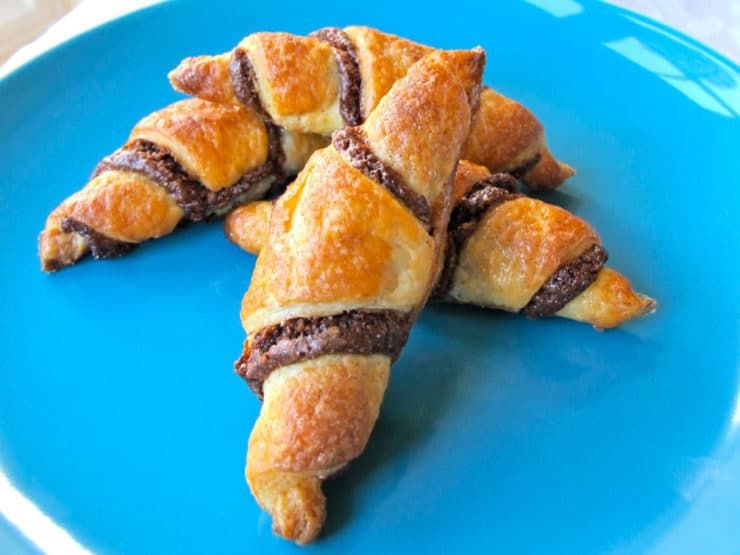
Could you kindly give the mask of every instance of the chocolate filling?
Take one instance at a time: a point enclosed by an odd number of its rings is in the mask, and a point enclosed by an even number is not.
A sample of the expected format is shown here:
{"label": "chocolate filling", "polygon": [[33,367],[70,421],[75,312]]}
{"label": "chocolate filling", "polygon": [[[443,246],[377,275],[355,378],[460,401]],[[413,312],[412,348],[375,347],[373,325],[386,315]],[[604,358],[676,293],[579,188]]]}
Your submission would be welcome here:
{"label": "chocolate filling", "polygon": [[444,267],[431,296],[436,299],[444,298],[451,286],[454,273],[458,263],[459,254],[468,238],[473,234],[483,216],[487,211],[505,202],[522,196],[515,193],[517,189],[517,180],[509,174],[499,173],[490,176],[474,184],[468,192],[457,202],[452,211],[449,222]]}
{"label": "chocolate filling", "polygon": [[605,249],[599,245],[593,245],[580,256],[573,261],[560,267],[541,287],[523,310],[526,315],[534,318],[551,316],[561,309],[594,282],[599,272],[607,260],[608,255]]}
{"label": "chocolate filling", "polygon": [[261,102],[257,88],[256,76],[252,65],[249,59],[247,51],[241,48],[235,48],[232,53],[229,70],[233,88],[237,97],[242,103],[250,108],[267,120],[271,120],[270,116],[264,108]]}
{"label": "chocolate filling", "polygon": [[385,165],[372,151],[368,144],[363,130],[358,127],[347,127],[332,133],[332,142],[334,146],[352,166],[387,189],[414,214],[431,235],[432,231],[431,211],[426,198],[413,190],[405,184],[402,177],[391,168]]}
{"label": "chocolate filling", "polygon": [[66,233],[71,233],[76,232],[83,236],[91,251],[92,256],[97,259],[103,259],[119,257],[128,253],[135,248],[137,244],[122,241],[110,238],[100,233],[83,223],[68,217],[62,219],[61,226],[62,230]]}
{"label": "chocolate filling", "polygon": [[244,353],[235,364],[236,373],[245,379],[250,388],[262,399],[262,384],[271,372],[283,366],[329,354],[387,354],[393,361],[398,357],[407,340],[412,321],[409,314],[390,310],[376,311],[351,310],[337,315],[308,318],[294,318],[258,331],[245,346]]}
{"label": "chocolate filling", "polygon": [[515,168],[509,172],[512,176],[519,180],[523,179],[526,174],[539,162],[542,156],[540,152],[537,152],[534,156],[527,160],[519,166]]}
{"label": "chocolate filling", "polygon": [[172,155],[160,146],[145,140],[138,139],[118,150],[100,162],[93,173],[93,177],[110,170],[132,171],[144,175],[162,187],[182,209],[190,221],[197,222],[211,217],[231,207],[237,199],[247,193],[255,183],[275,175],[273,164],[269,161],[248,171],[235,184],[217,191],[211,191],[196,180],[190,177],[186,171]]}
{"label": "chocolate filling", "polygon": [[268,156],[273,165],[276,176],[279,182],[284,182],[283,168],[285,159],[285,155],[280,138],[281,129],[273,122],[271,117],[262,104],[258,93],[256,77],[246,50],[237,47],[232,53],[230,68],[230,74],[234,90],[237,97],[243,104],[253,110],[262,117],[265,124],[268,137]]}
{"label": "chocolate filling", "polygon": [[311,33],[310,35],[328,43],[332,48],[336,58],[341,79],[340,104],[340,112],[347,126],[359,126],[363,121],[360,102],[361,96],[361,86],[362,82],[357,53],[349,36],[339,28],[331,27],[326,27]]}
{"label": "chocolate filling", "polygon": [[284,173],[283,168],[285,164],[285,154],[281,140],[281,128],[270,121],[264,121],[268,140],[268,161],[272,166],[272,171],[278,183],[287,183],[287,177]]}

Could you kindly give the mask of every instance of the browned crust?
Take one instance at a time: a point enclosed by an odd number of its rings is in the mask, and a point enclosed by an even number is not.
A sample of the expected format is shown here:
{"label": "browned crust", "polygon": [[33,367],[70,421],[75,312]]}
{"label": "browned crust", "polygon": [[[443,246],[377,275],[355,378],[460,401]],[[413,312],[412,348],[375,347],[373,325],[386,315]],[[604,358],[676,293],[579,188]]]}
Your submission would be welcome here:
{"label": "browned crust", "polygon": [[538,152],[530,158],[525,161],[518,166],[512,169],[509,173],[517,179],[521,180],[525,179],[525,177],[539,162],[542,158],[542,154]]}
{"label": "browned crust", "polygon": [[410,188],[400,175],[381,161],[373,152],[362,129],[358,127],[349,127],[335,132],[332,136],[332,143],[350,165],[359,170],[370,179],[381,185],[391,192],[398,200],[412,212],[430,234],[432,233],[431,212],[427,199]]}
{"label": "browned crust", "polygon": [[[588,322],[600,328],[614,327],[629,319],[645,315],[654,309],[655,301],[634,292],[626,279],[608,268],[601,268],[603,263],[583,266],[592,258],[594,246],[589,247],[586,243],[581,252],[576,251],[558,258],[570,261],[553,270],[549,277],[532,296],[523,311],[531,317],[560,316]],[[227,220],[229,238],[248,252],[258,253],[265,244],[272,206],[270,202],[263,201],[250,203],[233,212]],[[481,184],[488,183],[509,189],[512,194],[516,191],[516,180],[511,177],[502,179],[491,175],[487,168],[461,160],[455,178],[455,197],[459,199],[456,205],[467,203],[471,192],[481,188]],[[448,288],[446,284],[451,282],[462,241],[456,242],[453,237],[454,230],[469,219],[461,211],[453,209],[453,214],[450,220],[446,258],[443,272],[433,293],[433,298],[450,302],[465,302],[491,308],[485,301],[468,301],[464,298],[454,299],[446,295]],[[533,265],[543,247],[536,247],[533,238],[520,237],[509,244],[511,257],[518,258],[528,250],[534,252]],[[594,283],[584,286],[584,282],[567,276],[573,267],[580,265]],[[540,306],[546,291],[555,292],[560,299],[548,309],[533,310],[536,305]],[[538,212],[554,210],[564,216],[561,210],[544,203],[537,202],[530,206],[530,211]],[[574,235],[560,230],[562,235],[556,242],[560,244],[569,244],[577,239],[578,232]],[[536,229],[536,219],[529,223],[532,229]],[[496,208],[490,205],[485,212]],[[543,229],[540,233],[551,234]],[[507,216],[502,215],[501,219],[506,220]],[[574,216],[570,215],[566,219],[570,220]],[[570,302],[577,297],[578,302]],[[576,233],[577,226],[571,229]]]}
{"label": "browned crust", "polygon": [[211,217],[220,211],[227,209],[240,197],[246,194],[256,183],[275,175],[271,161],[248,171],[234,185],[215,191],[209,190],[196,180],[190,177],[177,160],[165,149],[153,143],[139,139],[132,142],[102,160],[93,173],[93,178],[106,171],[114,170],[140,173],[156,183],[165,190],[182,209],[190,221],[197,222]]}
{"label": "browned crust", "polygon": [[[98,258],[122,254],[131,249],[118,244],[132,244],[169,234],[182,219],[195,222],[221,215],[230,208],[283,179],[282,166],[285,162],[280,129],[264,123],[248,108],[217,104],[199,99],[188,99],[173,103],[146,116],[135,125],[125,146],[100,161],[86,187],[66,199],[50,214],[39,240],[39,252],[43,270],[52,271],[73,263],[90,252]],[[313,141],[288,137],[294,157],[300,157],[302,145]],[[73,231],[65,232],[62,228],[65,217],[70,219],[64,226]]]}
{"label": "browned crust", "polygon": [[435,299],[444,298],[451,287],[460,252],[466,241],[475,231],[481,218],[489,211],[502,203],[520,197],[514,193],[517,189],[516,179],[509,175],[499,173],[487,177],[475,183],[455,205],[452,210],[448,226],[447,241],[443,269],[431,295]]}
{"label": "browned crust", "polygon": [[365,447],[377,417],[388,378],[389,359],[381,355],[330,355],[291,366],[288,372],[273,374],[265,385],[266,397],[259,417],[250,436],[247,457],[246,476],[251,490],[262,507],[272,515],[274,532],[301,545],[309,543],[318,536],[325,518],[326,507],[321,488],[322,480],[360,455]]}
{"label": "browned crust", "polygon": [[551,190],[557,187],[575,172],[571,167],[556,161],[551,155],[546,145],[543,125],[532,112],[518,102],[508,98],[488,87],[483,87],[481,91],[481,100],[480,107],[473,119],[473,123],[463,151],[463,158],[488,167],[490,171],[511,173],[534,190]]}
{"label": "browned crust", "polygon": [[259,398],[263,398],[262,383],[273,371],[283,366],[329,354],[386,354],[394,361],[407,341],[412,319],[407,313],[395,311],[374,311],[353,310],[336,315],[310,318],[296,318],[262,329],[246,342],[243,355],[235,362],[235,370],[247,383],[250,388]]}
{"label": "browned crust", "polygon": [[[72,218],[67,217],[62,219],[61,228],[64,233],[78,233],[83,236],[89,248],[92,255],[95,259],[108,259],[122,256],[132,251],[139,244],[121,241],[107,237],[103,234],[96,231],[89,226]],[[58,269],[64,265],[55,261],[51,266],[50,271]]]}
{"label": "browned crust", "polygon": [[574,260],[561,266],[542,286],[532,298],[523,310],[527,316],[535,318],[552,316],[592,284],[607,261],[608,255],[605,249],[596,243]]}
{"label": "browned crust", "polygon": [[224,221],[224,232],[229,240],[242,249],[256,255],[263,247],[267,239],[270,216],[272,209],[272,202],[267,200],[251,202],[236,208],[227,215]]}
{"label": "browned crust", "polygon": [[360,125],[363,121],[361,106],[361,96],[362,80],[358,62],[357,52],[349,36],[340,29],[335,27],[327,27],[310,33],[310,35],[325,41],[332,46],[337,62],[341,78],[340,101],[340,112],[346,125],[353,126]]}
{"label": "browned crust", "polygon": [[[300,62],[318,49],[308,39],[284,33],[258,33],[248,36],[235,51],[249,48],[255,68],[259,70],[264,64],[269,70],[269,84],[262,83],[261,88],[243,96],[247,106],[259,105],[259,93],[265,98],[279,88],[281,99],[273,109],[295,116],[325,110],[324,102],[337,95],[335,88],[339,85],[340,113],[347,123],[359,122],[370,113],[395,82],[404,76],[412,65],[434,49],[369,27],[348,27],[343,30],[333,28],[316,32],[312,37],[333,38],[331,42],[340,75],[339,84],[333,83],[333,71],[327,69],[327,55],[311,57],[311,64]],[[551,191],[575,173],[573,168],[556,160],[548,150],[542,123],[527,108],[487,87],[471,87],[468,91],[473,113],[480,104],[461,157],[487,166],[491,171],[512,173],[534,190]],[[183,61],[170,77],[175,87],[186,92],[221,102],[236,102],[236,89],[241,87],[228,76],[222,56],[191,58]],[[352,71],[342,70],[356,65],[359,72],[361,114],[359,118],[350,115],[343,109],[351,104],[348,99],[355,94],[355,80],[346,78]],[[296,125],[295,130],[318,132],[319,119],[309,123],[300,118],[285,125]],[[319,90],[323,92],[310,102],[305,99]],[[251,77],[245,81],[247,87],[257,87]],[[328,134],[329,130],[323,127],[321,133]],[[332,89],[324,91],[330,81]],[[253,53],[251,47],[261,45]]]}
{"label": "browned crust", "polygon": [[248,52],[242,48],[237,47],[233,51],[231,57],[231,62],[229,68],[233,88],[236,96],[243,104],[257,113],[267,121],[271,121],[271,117],[262,104],[259,96],[254,69],[249,58]]}
{"label": "browned crust", "polygon": [[[376,159],[394,169],[412,189],[436,207],[434,233],[431,237],[410,210],[388,189],[351,164],[351,158],[332,145],[314,154],[295,182],[274,205],[266,247],[260,254],[242,305],[242,323],[252,339],[264,329],[292,318],[310,318],[336,315],[346,311],[392,310],[407,316],[411,325],[426,301],[440,265],[445,228],[448,222],[453,178],[462,143],[469,127],[470,112],[463,80],[466,70],[457,67],[454,53],[424,60],[389,92],[362,128]],[[326,354],[278,368],[264,381],[264,404],[249,440],[246,474],[254,498],[272,515],[274,531],[301,544],[312,541],[319,533],[326,512],[320,488],[322,479],[360,454],[376,420],[388,377],[390,358],[387,354]],[[448,131],[445,143],[434,149],[428,144],[413,144],[439,129]],[[389,155],[394,144],[389,137],[401,133],[408,147]],[[282,349],[284,337],[277,327],[279,338],[273,344]],[[293,348],[288,334],[286,349]],[[380,335],[395,335],[388,330]]]}

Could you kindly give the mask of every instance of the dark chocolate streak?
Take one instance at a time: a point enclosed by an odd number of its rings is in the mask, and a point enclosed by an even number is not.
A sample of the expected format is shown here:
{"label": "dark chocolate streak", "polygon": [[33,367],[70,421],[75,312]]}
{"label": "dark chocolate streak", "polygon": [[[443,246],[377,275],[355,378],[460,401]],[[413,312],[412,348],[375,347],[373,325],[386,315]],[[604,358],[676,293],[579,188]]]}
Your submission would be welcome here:
{"label": "dark chocolate streak", "polygon": [[347,127],[332,133],[332,142],[334,146],[352,166],[387,189],[414,214],[431,235],[432,231],[431,211],[426,198],[413,190],[406,184],[401,176],[391,168],[385,165],[372,151],[368,144],[362,128],[356,127]]}
{"label": "dark chocolate streak", "polygon": [[270,116],[264,108],[262,104],[258,93],[256,79],[253,67],[249,59],[247,51],[241,48],[235,48],[232,53],[229,71],[234,91],[238,99],[245,105],[253,110],[267,120],[271,120]]}
{"label": "dark chocolate streak", "polygon": [[68,217],[62,219],[61,226],[62,230],[66,233],[71,233],[76,232],[83,236],[91,251],[92,256],[97,259],[103,259],[119,257],[128,253],[138,245],[135,243],[130,243],[110,238],[96,231],[83,223]]}
{"label": "dark chocolate streak", "polygon": [[172,155],[160,146],[145,140],[135,140],[102,160],[93,173],[93,177],[110,170],[132,171],[143,175],[152,180],[165,190],[182,209],[190,221],[197,222],[211,217],[219,211],[229,208],[235,200],[249,191],[255,183],[274,175],[273,166],[269,161],[248,171],[235,184],[217,191],[211,191],[196,180],[190,177],[186,171]]}
{"label": "dark chocolate streak", "polygon": [[387,354],[394,361],[399,355],[407,340],[412,318],[409,314],[391,310],[371,311],[353,310],[336,315],[310,318],[294,318],[261,330],[255,334],[245,346],[244,354],[235,362],[235,370],[258,396],[262,399],[262,384],[272,371],[283,366],[329,354]]}
{"label": "dark chocolate streak", "polygon": [[341,79],[340,104],[340,112],[346,125],[355,126],[360,125],[363,121],[360,104],[362,80],[356,50],[349,36],[339,28],[331,27],[326,27],[313,32],[310,35],[328,43],[332,48],[336,58]]}
{"label": "dark chocolate streak", "polygon": [[523,179],[526,174],[539,162],[542,156],[540,152],[537,152],[534,156],[527,160],[519,166],[508,172],[517,179],[519,180]]}
{"label": "dark chocolate streak", "polygon": [[468,238],[473,234],[485,213],[496,206],[521,196],[515,193],[517,189],[517,180],[509,174],[498,173],[490,176],[474,184],[471,188],[454,206],[449,220],[445,260],[441,275],[432,293],[432,298],[439,299],[443,298],[450,289],[455,270],[458,264],[459,254]]}
{"label": "dark chocolate streak", "polygon": [[547,280],[530,301],[524,309],[526,315],[532,317],[544,317],[551,316],[557,312],[594,282],[599,272],[607,260],[608,255],[605,249],[599,245],[593,245],[575,260],[562,266]]}
{"label": "dark chocolate streak", "polygon": [[280,138],[281,130],[272,120],[271,116],[265,109],[261,102],[257,88],[256,77],[247,53],[244,49],[236,48],[232,53],[230,68],[230,75],[236,96],[241,102],[261,116],[265,124],[268,137],[269,152],[268,156],[273,165],[275,174],[279,182],[284,181],[283,168],[285,155]]}
{"label": "dark chocolate streak", "polygon": [[272,166],[272,171],[278,183],[285,183],[287,180],[287,176],[285,176],[283,169],[285,162],[285,153],[282,146],[281,137],[282,132],[280,127],[270,121],[264,121],[268,140],[268,161]]}

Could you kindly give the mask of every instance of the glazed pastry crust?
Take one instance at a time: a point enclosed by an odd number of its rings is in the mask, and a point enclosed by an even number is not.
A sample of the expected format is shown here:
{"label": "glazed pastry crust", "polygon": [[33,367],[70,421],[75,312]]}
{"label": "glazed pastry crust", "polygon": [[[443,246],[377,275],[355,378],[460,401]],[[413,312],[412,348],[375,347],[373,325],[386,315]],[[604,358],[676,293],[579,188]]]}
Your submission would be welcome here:
{"label": "glazed pastry crust", "polygon": [[[588,247],[599,242],[596,232],[585,222],[561,208],[534,199],[522,198],[504,203],[485,216],[462,252],[447,300],[513,311],[522,309],[542,285],[560,266],[575,259]],[[554,315],[593,324],[596,328],[610,328],[618,326],[630,319],[646,315],[655,310],[655,300],[634,291],[626,277],[609,268],[602,268],[594,282]],[[265,244],[272,206],[271,202],[263,201],[248,204],[235,210],[226,220],[227,237],[246,251],[257,254]],[[453,206],[477,183],[491,175],[485,167],[462,160],[458,166],[454,182]]]}
{"label": "glazed pastry crust", "polygon": [[561,183],[576,172],[570,166],[556,162],[545,145],[544,127],[532,113],[519,103],[502,95],[488,87],[484,87],[481,93],[480,106],[463,151],[463,158],[485,166],[492,172],[511,172],[521,167],[538,154],[541,159],[521,178],[529,187],[536,190],[553,188],[552,184]]}
{"label": "glazed pastry crust", "polygon": [[[339,110],[341,78],[330,45],[312,37],[298,37],[284,33],[256,33],[245,38],[239,45],[247,51],[257,77],[259,96],[272,121],[295,131],[328,134],[344,125]],[[555,188],[574,173],[573,168],[554,159],[546,146],[543,126],[532,113],[520,104],[486,87],[479,96],[480,108],[475,116],[463,153],[463,158],[485,165],[493,172],[507,172],[519,169],[537,155],[538,161],[519,177],[533,190],[547,190]],[[361,112],[366,118],[394,83],[406,74],[412,65],[435,49],[367,27],[354,26],[343,29],[354,45],[361,76]],[[229,57],[229,53],[211,57],[187,58],[168,76],[174,88],[184,93],[219,102],[238,103],[228,70]],[[471,100],[478,104],[478,93]]]}
{"label": "glazed pastry crust", "polygon": [[65,233],[62,228],[63,211],[57,209],[55,214],[50,215],[47,219],[45,229],[40,235],[38,241],[38,249],[43,271],[50,272],[71,264],[83,257],[91,250],[87,242],[79,233]]}
{"label": "glazed pastry crust", "polygon": [[66,200],[49,216],[56,220],[66,217],[70,217],[85,224],[111,238],[125,242],[136,243],[152,238],[160,237],[171,232],[183,216],[183,212],[164,190],[146,177],[128,172],[108,171],[91,180],[83,189]]}
{"label": "glazed pastry crust", "polygon": [[267,242],[270,220],[274,204],[270,201],[254,201],[236,208],[227,215],[224,222],[224,232],[229,240],[243,249],[253,254],[258,254],[262,247]]}
{"label": "glazed pastry crust", "polygon": [[377,419],[389,376],[390,360],[387,356],[329,355],[281,368],[272,373],[264,383],[265,401],[249,440],[246,473],[247,482],[260,505],[273,515],[275,533],[303,544],[313,541],[325,518],[325,502],[320,487],[321,480],[340,469],[362,453]]}
{"label": "glazed pastry crust", "polygon": [[[321,476],[334,470],[358,456],[364,447],[376,420],[389,375],[390,359],[384,355],[326,355],[319,358],[286,366],[272,373],[264,383],[265,395],[271,402],[265,404],[262,411],[263,420],[255,427],[249,443],[252,458],[250,469],[254,474],[275,470],[297,472],[307,471]],[[265,421],[276,424],[268,429],[263,425]],[[345,422],[351,422],[354,426],[342,427]],[[321,402],[330,393],[331,399]],[[276,415],[287,409],[289,413]]]}
{"label": "glazed pastry crust", "polygon": [[656,301],[644,295],[635,292],[629,282],[624,276],[613,270],[605,267],[600,272],[593,284],[563,307],[556,315],[567,318],[591,324],[595,327],[601,329],[617,327],[627,320],[637,317],[647,315],[655,311]]}
{"label": "glazed pastry crust", "polygon": [[[513,311],[524,308],[546,280],[559,268],[573,261],[591,246],[600,244],[600,238],[588,223],[559,207],[532,198],[520,198],[502,203],[487,212],[463,247],[448,295],[448,300]],[[655,300],[634,291],[628,280],[621,274],[605,266],[599,272],[595,281],[554,315],[592,324],[595,328],[610,328],[618,326],[628,320],[652,313],[656,306]],[[462,161],[459,166],[455,184],[455,195],[461,195],[488,173],[483,167]]]}
{"label": "glazed pastry crust", "polygon": [[253,273],[250,288],[243,300],[242,317],[245,329],[249,333],[295,316],[318,316],[337,313],[359,307],[409,310],[425,297],[433,259],[434,241],[410,212],[390,193],[347,164],[331,146],[314,154],[305,169],[276,203],[273,211],[267,243],[271,247],[263,252]]}
{"label": "glazed pastry crust", "polygon": [[[253,273],[252,284],[243,301],[242,320],[248,333],[295,316],[320,316],[358,308],[409,310],[423,303],[430,284],[427,276],[438,271],[432,264],[437,245],[413,214],[389,192],[352,167],[331,146],[314,154],[296,181],[274,206],[268,241],[271,247]],[[425,197],[432,208],[434,227],[439,230],[449,208],[449,193],[443,185],[454,172],[460,150],[427,141],[429,134],[446,133],[448,145],[460,145],[465,138],[471,117],[467,94],[461,84],[470,84],[482,75],[482,53],[478,51],[460,51],[449,54],[433,53],[404,80],[404,87],[394,89],[393,102],[384,102],[382,112],[373,114],[362,127],[375,154],[403,177],[410,188]],[[444,62],[449,56],[457,63],[455,74]],[[408,126],[410,117],[424,125]]]}
{"label": "glazed pastry crust", "polygon": [[345,27],[344,32],[350,37],[358,53],[358,61],[362,78],[361,101],[361,108],[363,116],[367,118],[394,83],[405,76],[411,66],[434,49],[390,34],[380,32],[372,28],[361,26]]}
{"label": "glazed pastry crust", "polygon": [[543,138],[543,126],[529,111],[516,101],[507,98],[487,86],[481,91],[481,105],[474,121],[463,151],[465,159],[478,162],[485,160],[484,166],[502,171],[510,171],[519,166],[537,153]]}
{"label": "glazed pastry crust", "polygon": [[[425,302],[439,270],[451,195],[452,177],[470,120],[468,93],[462,86],[481,66],[467,64],[468,52],[428,56],[396,84],[360,130],[380,163],[388,166],[390,158],[382,148],[391,133],[405,134],[407,164],[426,164],[431,183],[416,183],[427,202],[439,203],[432,235],[409,207],[380,181],[372,180],[356,166],[356,154],[331,145],[315,153],[294,183],[273,206],[265,249],[259,255],[242,307],[242,322],[249,335],[244,354],[251,357],[254,338],[269,326],[284,324],[286,319],[338,315],[347,311],[370,312],[376,309],[391,309],[411,324]],[[249,441],[246,469],[247,483],[258,502],[273,516],[273,531],[302,545],[311,541],[320,533],[326,510],[320,482],[359,455],[365,446],[376,419],[388,379],[390,354],[320,354],[316,357],[273,369],[263,382],[264,404]],[[434,129],[452,125],[451,139],[435,149],[413,143],[427,140],[422,130],[410,124],[421,115],[416,110],[431,110],[429,125]],[[412,92],[419,100],[413,105],[408,102]],[[405,167],[397,166],[397,172],[409,175]],[[381,119],[395,120],[383,126]],[[481,51],[471,54],[481,59]]]}
{"label": "glazed pastry crust", "polygon": [[[440,143],[428,137],[442,137],[454,144],[464,141],[467,136],[471,114],[465,91],[477,89],[473,84],[463,82],[464,90],[450,76],[449,72],[441,71],[435,66],[429,66],[430,70],[423,73],[416,71],[415,80],[428,86],[434,94],[418,95],[414,88],[406,88],[398,93],[392,106],[384,106],[387,111],[382,118],[371,116],[363,126],[376,154],[398,173],[413,190],[430,200],[433,214],[439,203],[437,196],[440,192],[431,189],[454,172],[459,153],[448,149],[440,148]],[[459,63],[465,65],[462,75],[482,76],[484,60],[477,50],[455,52]],[[405,130],[402,126],[408,124],[408,113],[415,114],[412,130]],[[432,53],[428,59],[436,59],[440,54]]]}
{"label": "glazed pastry crust", "polygon": [[[255,75],[259,101],[273,122],[292,131],[327,135],[344,125],[339,106],[341,79],[333,50],[326,42],[312,37],[303,37],[286,33],[262,33],[248,35],[236,47],[246,52]],[[168,76],[174,88],[182,92],[215,102],[242,106],[233,86],[230,70],[232,53],[215,56],[202,56],[186,58]]]}
{"label": "glazed pastry crust", "polygon": [[[152,143],[166,152],[184,169],[187,178],[210,191],[219,191],[238,182],[247,172],[268,164],[268,138],[265,123],[251,110],[246,107],[212,103],[199,99],[187,99],[172,104],[143,118],[134,128],[125,147],[133,149],[143,141]],[[86,239],[76,232],[65,233],[62,229],[63,218],[70,218],[111,239],[128,243],[137,243],[169,234],[185,216],[184,211],[160,185],[141,173],[126,169],[107,169],[94,178],[82,189],[61,203],[49,216],[39,240],[39,252],[43,270],[50,271],[73,263],[89,251]],[[327,142],[325,138],[314,134],[296,134],[283,129],[279,138],[284,152],[282,171],[290,171],[303,166],[310,153]],[[263,179],[254,182],[247,192],[234,198],[232,205],[262,197],[276,177],[273,173]],[[222,214],[221,208],[213,210],[212,217]]]}
{"label": "glazed pastry crust", "polygon": [[205,55],[185,58],[178,66],[176,70],[169,72],[168,78],[176,90],[215,103],[241,106],[242,104],[235,92],[230,75],[231,52],[213,56]]}
{"label": "glazed pastry crust", "polygon": [[295,131],[328,134],[344,125],[339,109],[340,77],[335,56],[331,47],[325,42],[313,37],[304,37],[283,33],[253,33],[240,42],[239,47],[247,52],[257,80],[257,91],[262,105],[275,123]]}
{"label": "glazed pastry crust", "polygon": [[490,176],[491,172],[486,167],[472,163],[466,160],[460,160],[454,177],[452,196],[452,202],[453,206],[477,183]]}
{"label": "glazed pastry crust", "polygon": [[183,215],[182,210],[160,187],[145,177],[134,173],[111,171],[102,174],[92,180],[81,190],[71,196],[52,211],[39,238],[39,251],[43,270],[50,271],[72,263],[86,254],[89,249],[84,239],[78,233],[65,233],[62,229],[63,218],[72,218],[113,239],[130,243],[136,243],[152,238],[157,238],[172,232]]}
{"label": "glazed pastry crust", "polygon": [[590,225],[561,208],[531,198],[523,197],[502,204],[488,211],[462,249],[449,294],[452,299],[514,311],[522,309],[546,281],[560,266],[577,258],[591,245],[600,243],[598,236]]}
{"label": "glazed pastry crust", "polygon": [[128,142],[144,139],[165,147],[193,177],[213,192],[233,184],[247,171],[266,162],[268,155],[267,133],[263,122],[253,111],[243,107],[217,104],[197,99],[187,99],[173,104],[144,118],[134,128]]}

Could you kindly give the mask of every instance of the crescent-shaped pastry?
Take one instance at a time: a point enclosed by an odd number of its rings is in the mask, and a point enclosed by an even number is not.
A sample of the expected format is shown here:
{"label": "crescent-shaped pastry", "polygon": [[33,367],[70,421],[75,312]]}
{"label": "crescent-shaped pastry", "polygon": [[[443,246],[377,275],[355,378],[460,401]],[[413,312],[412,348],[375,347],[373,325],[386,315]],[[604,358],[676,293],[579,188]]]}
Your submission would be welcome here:
{"label": "crescent-shaped pastry", "polygon": [[214,103],[198,99],[189,99],[174,103],[145,117],[134,127],[126,144],[99,163],[88,183],[52,211],[39,238],[39,252],[43,271],[53,271],[72,264],[89,252],[96,258],[108,258],[125,254],[143,241],[169,234],[183,221],[196,222],[220,216],[239,204],[263,197],[270,187],[296,173],[314,150],[326,144],[326,139],[317,135],[292,133],[269,124],[248,108]]}
{"label": "crescent-shaped pastry", "polygon": [[[491,173],[483,166],[461,160],[455,177],[452,216],[450,220],[445,266],[434,293],[436,299],[502,309],[514,312],[523,311],[530,317],[559,316],[589,323],[598,328],[615,327],[630,319],[650,313],[655,309],[655,301],[634,291],[626,278],[614,270],[604,267],[606,254],[596,233],[590,225],[562,208],[534,199],[515,194],[516,182],[511,176]],[[266,234],[272,209],[272,201],[250,202],[231,212],[225,220],[225,231],[230,240],[249,252],[258,253],[267,240]]]}
{"label": "crescent-shaped pastry", "polygon": [[[356,125],[365,120],[395,81],[403,77],[413,64],[435,49],[367,27],[353,26],[344,29],[324,28],[305,37],[284,33],[254,33],[245,38],[230,52],[215,56],[201,56],[184,59],[169,75],[173,87],[182,92],[217,102],[248,106],[273,123],[296,132],[309,132],[327,135],[345,125]],[[519,178],[532,189],[543,190],[555,188],[574,173],[572,167],[555,161],[546,146],[543,126],[532,113],[516,101],[507,98],[485,86],[479,97],[480,108],[475,115],[469,137],[464,147],[463,158],[485,165],[493,172],[508,172]]]}
{"label": "crescent-shaped pastry", "polygon": [[[450,208],[452,179],[471,120],[470,100],[476,97],[485,57],[481,50],[434,53],[422,59],[391,90],[363,125],[334,132],[331,146],[316,152],[272,210],[266,245],[258,258],[240,315],[248,337],[235,369],[265,402],[249,439],[246,467],[247,482],[258,503],[272,515],[274,532],[303,545],[313,540],[321,530],[326,506],[320,483],[362,453],[378,415],[392,362],[398,357],[413,323],[439,274]],[[429,137],[443,137],[445,142],[429,141]]]}
{"label": "crescent-shaped pastry", "polygon": [[444,272],[434,291],[435,298],[516,312],[521,311],[533,318],[558,316],[589,323],[598,328],[613,328],[627,320],[653,312],[656,304],[653,299],[635,292],[626,278],[614,270],[604,267],[608,256],[595,230],[586,222],[560,207],[514,193],[516,181],[507,174],[491,174],[485,167],[461,162],[455,179],[454,208],[450,219]]}

